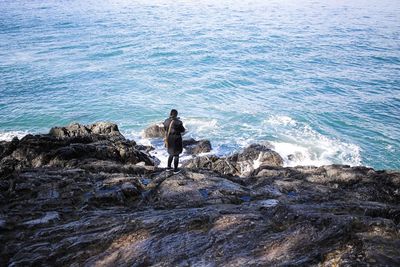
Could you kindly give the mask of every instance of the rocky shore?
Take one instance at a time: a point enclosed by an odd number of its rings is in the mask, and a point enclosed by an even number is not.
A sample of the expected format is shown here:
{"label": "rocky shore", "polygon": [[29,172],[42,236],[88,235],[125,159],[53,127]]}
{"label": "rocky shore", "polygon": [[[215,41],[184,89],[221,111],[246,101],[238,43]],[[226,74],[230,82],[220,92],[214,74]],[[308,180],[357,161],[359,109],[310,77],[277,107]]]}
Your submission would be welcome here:
{"label": "rocky shore", "polygon": [[[317,167],[283,167],[281,156],[266,146],[255,144],[231,156],[222,158],[210,155],[195,155],[210,151],[211,143],[206,140],[186,140],[186,151],[194,156],[182,164],[182,172],[175,175],[158,166],[158,159],[150,155],[151,147],[139,145],[133,140],[127,140],[113,123],[98,123],[91,125],[73,124],[69,126],[52,128],[48,134],[26,136],[20,140],[15,138],[10,142],[0,142],[0,266],[400,266],[400,173],[393,171],[377,171],[371,168],[336,165]],[[152,129],[145,133],[154,138],[160,137],[160,129]]]}

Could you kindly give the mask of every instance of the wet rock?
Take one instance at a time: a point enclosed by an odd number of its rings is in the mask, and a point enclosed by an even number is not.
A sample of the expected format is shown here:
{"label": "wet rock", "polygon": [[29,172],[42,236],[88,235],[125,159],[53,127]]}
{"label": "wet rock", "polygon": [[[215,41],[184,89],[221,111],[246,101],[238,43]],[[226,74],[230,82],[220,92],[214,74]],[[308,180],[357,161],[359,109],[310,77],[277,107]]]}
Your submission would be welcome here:
{"label": "wet rock", "polygon": [[18,137],[14,137],[11,141],[12,142],[0,141],[0,158],[3,158],[8,156],[15,150],[19,143],[19,141]]}
{"label": "wet rock", "polygon": [[183,146],[188,154],[195,155],[199,154],[204,153],[210,152],[212,150],[211,143],[209,140],[196,140],[192,138],[191,139],[183,140]]}
{"label": "wet rock", "polygon": [[275,166],[282,166],[283,164],[283,160],[281,156],[276,152],[270,149],[268,146],[264,145],[257,144],[253,144],[244,149],[245,150],[241,153],[237,154],[237,161],[241,162],[250,161],[251,161],[258,167],[262,165]]}
{"label": "wet rock", "polygon": [[136,149],[146,151],[144,152],[149,152],[154,150],[154,147],[153,146],[137,145],[136,144]]}
{"label": "wet rock", "polygon": [[82,137],[95,135],[111,137],[123,138],[122,134],[120,133],[116,124],[108,122],[100,122],[89,125],[84,125],[77,123],[73,123],[68,126],[64,127],[54,127],[50,130],[49,135],[58,138]]}
{"label": "wet rock", "polygon": [[125,197],[130,198],[136,198],[140,195],[140,191],[134,184],[127,182],[126,182],[121,185],[121,189]]}
{"label": "wet rock", "polygon": [[143,135],[144,138],[164,138],[166,133],[163,125],[161,124],[154,124],[145,129]]}
{"label": "wet rock", "polygon": [[[133,143],[123,139],[95,138],[91,136],[58,138],[47,135],[28,137],[21,139],[11,153],[0,159],[1,172],[9,174],[0,176],[0,266],[215,266],[398,266],[400,261],[399,225],[400,221],[400,173],[395,171],[376,171],[370,168],[335,165],[316,167],[296,167],[286,168],[278,166],[279,160],[265,147],[255,146],[226,158],[211,156],[194,158],[191,162],[204,168],[183,169],[178,175],[133,159],[143,156]],[[231,174],[241,174],[241,164],[254,164],[255,160],[260,165],[247,176],[239,177]]]}
{"label": "wet rock", "polygon": [[119,163],[136,164],[141,162],[148,166],[152,166],[156,165],[158,160],[150,155],[147,151],[137,146],[135,142],[124,138],[120,133],[117,126],[111,123],[104,123],[101,122],[89,125],[73,124],[66,127],[58,127],[52,128],[49,135],[28,135],[21,139],[20,141],[16,140],[2,145],[3,149],[3,154],[7,155],[0,164],[4,165],[3,171],[1,175],[6,175],[6,173],[11,173],[14,169],[30,167],[55,166],[71,167],[80,164],[85,160],[91,159],[98,160],[111,160]]}
{"label": "wet rock", "polygon": [[226,175],[248,176],[261,166],[283,166],[283,160],[279,154],[272,150],[268,146],[257,144],[253,144],[246,148],[240,153],[233,154],[233,155],[228,157],[206,156],[194,158],[182,163],[184,167],[197,169],[202,168],[210,169]]}
{"label": "wet rock", "polygon": [[0,178],[6,176],[11,175],[18,167],[19,161],[11,157],[5,157],[0,160]]}
{"label": "wet rock", "polygon": [[113,187],[115,188],[106,188],[98,190],[91,196],[89,197],[89,201],[92,205],[93,204],[101,206],[110,205],[123,204],[125,200],[125,196],[121,188],[117,187]]}
{"label": "wet rock", "polygon": [[47,224],[53,222],[54,222],[60,219],[59,213],[57,212],[46,212],[43,216],[37,219],[27,221],[22,224],[32,226]]}

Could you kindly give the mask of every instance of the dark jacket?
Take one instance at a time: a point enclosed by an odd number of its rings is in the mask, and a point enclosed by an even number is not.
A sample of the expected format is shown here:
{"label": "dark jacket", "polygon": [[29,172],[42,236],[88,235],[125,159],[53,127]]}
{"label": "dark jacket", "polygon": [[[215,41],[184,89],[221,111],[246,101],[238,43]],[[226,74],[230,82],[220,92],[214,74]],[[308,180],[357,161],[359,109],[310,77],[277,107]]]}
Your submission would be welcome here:
{"label": "dark jacket", "polygon": [[179,118],[175,117],[173,118],[171,117],[167,119],[163,123],[165,131],[168,132],[169,126],[171,122],[172,119],[173,121],[170,133],[167,139],[168,141],[168,153],[171,155],[178,155],[183,152],[182,139],[181,133],[185,132],[185,128],[183,126],[182,122]]}

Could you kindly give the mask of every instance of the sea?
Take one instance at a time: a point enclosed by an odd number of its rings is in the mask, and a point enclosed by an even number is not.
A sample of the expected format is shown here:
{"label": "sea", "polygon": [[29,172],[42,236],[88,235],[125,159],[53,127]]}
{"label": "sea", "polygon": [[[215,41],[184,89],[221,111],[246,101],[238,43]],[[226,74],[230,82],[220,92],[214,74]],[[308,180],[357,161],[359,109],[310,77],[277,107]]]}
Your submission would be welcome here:
{"label": "sea", "polygon": [[209,139],[213,147],[212,154],[229,155],[253,143],[267,144],[282,155],[286,166],[305,165],[345,164],[353,166],[363,165],[379,169],[400,169],[400,0],[367,1],[363,0],[221,0],[217,1],[133,0],[100,1],[86,0],[0,0],[0,140],[9,140],[15,136],[20,138],[27,134],[47,133],[52,126],[67,125],[72,122],[91,123],[98,121],[116,122],[123,134],[139,143],[153,145],[156,149],[153,153],[161,158],[166,156],[160,140],[143,138],[143,130],[150,125],[162,122],[173,108],[177,109],[187,131],[184,138]]}

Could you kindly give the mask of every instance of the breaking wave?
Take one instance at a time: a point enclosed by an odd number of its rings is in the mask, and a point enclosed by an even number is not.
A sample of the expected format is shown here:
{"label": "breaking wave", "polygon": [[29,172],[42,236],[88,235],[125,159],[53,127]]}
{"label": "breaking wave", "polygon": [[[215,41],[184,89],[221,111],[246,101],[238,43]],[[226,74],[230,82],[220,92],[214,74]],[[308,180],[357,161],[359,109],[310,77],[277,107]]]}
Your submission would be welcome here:
{"label": "breaking wave", "polygon": [[5,132],[0,132],[0,141],[10,141],[15,137],[19,138],[20,139],[29,133],[26,131],[7,131]]}

